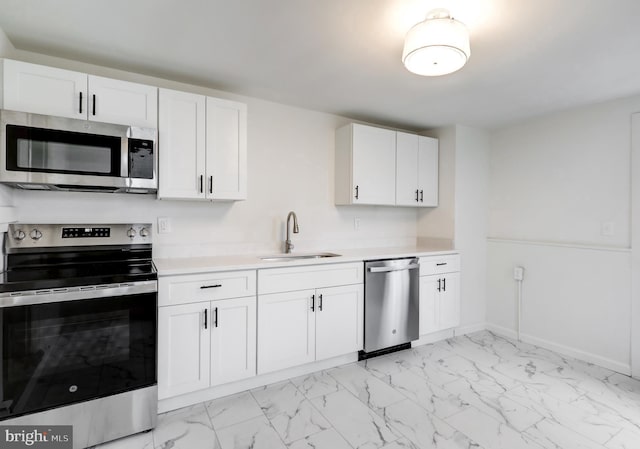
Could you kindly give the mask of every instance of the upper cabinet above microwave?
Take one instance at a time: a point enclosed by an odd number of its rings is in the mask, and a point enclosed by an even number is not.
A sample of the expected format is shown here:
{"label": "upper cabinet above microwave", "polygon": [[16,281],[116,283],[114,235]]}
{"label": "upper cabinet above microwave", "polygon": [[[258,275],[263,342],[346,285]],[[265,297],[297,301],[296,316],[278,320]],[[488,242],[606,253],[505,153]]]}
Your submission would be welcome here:
{"label": "upper cabinet above microwave", "polygon": [[157,128],[157,87],[90,75],[82,73],[12,60],[2,59],[3,86],[2,109],[79,119],[86,119],[99,122],[151,128]]}

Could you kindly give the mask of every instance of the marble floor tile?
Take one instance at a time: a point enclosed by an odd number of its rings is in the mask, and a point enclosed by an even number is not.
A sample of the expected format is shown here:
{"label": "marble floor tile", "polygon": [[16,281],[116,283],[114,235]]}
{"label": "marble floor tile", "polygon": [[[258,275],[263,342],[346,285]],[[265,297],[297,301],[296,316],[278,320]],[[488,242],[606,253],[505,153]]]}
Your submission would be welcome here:
{"label": "marble floor tile", "polygon": [[362,401],[367,406],[376,411],[406,398],[402,394],[369,372],[358,364],[348,364],[329,370],[327,372],[345,388]]}
{"label": "marble floor tile", "polygon": [[461,412],[446,419],[445,421],[462,433],[482,446],[489,449],[541,449],[542,447],[526,434],[515,430],[505,424],[500,422],[472,407]]}
{"label": "marble floor tile", "polygon": [[437,449],[448,448],[478,448],[479,446],[472,441],[466,436],[435,416],[429,413],[410,400],[405,400],[385,408],[383,415],[386,422],[418,447],[432,448]]}
{"label": "marble floor tile", "polygon": [[560,400],[552,396],[528,387],[522,386],[506,393],[507,397],[521,403],[527,403],[537,412],[544,416],[550,421],[554,421],[598,443],[603,444],[617,434],[622,428],[620,425],[610,421],[596,413],[593,413]]}
{"label": "marble floor tile", "polygon": [[304,394],[309,399],[329,394],[343,388],[338,382],[325,371],[321,371],[290,379],[292,383],[296,386],[298,390]]}
{"label": "marble floor tile", "polygon": [[385,421],[372,410],[365,405],[347,390],[340,391],[316,398],[312,400],[313,405],[322,413],[333,426],[347,441],[353,448],[364,449],[377,449],[398,439],[399,435],[387,425]]}
{"label": "marble floor tile", "polygon": [[265,415],[270,419],[280,414],[285,413],[289,415],[293,415],[302,402],[306,400],[305,396],[297,389],[293,383],[287,380],[286,381],[273,384],[251,390],[252,394],[262,409]]}
{"label": "marble floor tile", "polygon": [[289,449],[353,449],[340,434],[335,429],[331,428],[314,434],[294,442],[289,445]]}
{"label": "marble floor tile", "polygon": [[412,442],[406,438],[402,437],[397,440],[386,445],[381,449],[421,449]]}
{"label": "marble floor tile", "polygon": [[640,433],[633,432],[624,428],[623,430],[604,445],[608,449],[637,449],[640,445]]}
{"label": "marble floor tile", "polygon": [[420,376],[437,385],[442,386],[448,382],[452,382],[461,378],[456,374],[442,369],[436,364],[438,360],[432,360],[427,356],[425,356],[416,351],[414,352],[396,355],[389,355],[389,357],[397,361],[401,367],[415,373]]}
{"label": "marble floor tile", "polygon": [[456,356],[437,361],[435,364],[437,368],[449,374],[467,379],[471,383],[481,386],[485,389],[490,389],[497,393],[503,392],[519,385],[519,383],[513,379],[496,371],[492,368],[460,356]]}
{"label": "marble floor tile", "polygon": [[404,370],[386,377],[388,384],[409,399],[413,401],[424,409],[440,418],[445,418],[461,411],[470,405],[457,395],[450,392],[445,389],[434,384],[412,372]]}
{"label": "marble floor tile", "polygon": [[534,361],[530,361],[527,365],[521,365],[518,363],[512,363],[497,365],[492,368],[498,372],[517,381],[521,384],[538,391],[546,393],[568,403],[582,396],[584,392],[572,383],[568,383],[563,380],[552,377],[537,369],[537,365]]}
{"label": "marble floor tile", "polygon": [[527,430],[525,434],[533,439],[544,448],[549,449],[604,449],[604,446],[597,443],[552,420],[544,419]]}
{"label": "marble floor tile", "polygon": [[272,425],[285,443],[290,443],[330,428],[331,426],[327,420],[313,406],[307,399],[299,404],[298,408],[291,413],[281,413],[270,419]]}
{"label": "marble floor tile", "polygon": [[470,382],[466,379],[459,379],[461,380],[446,384],[444,388],[468,406],[473,406],[484,413],[503,423],[508,425],[518,431],[523,431],[544,418],[544,416],[533,410],[515,401],[504,395],[504,392],[496,392],[492,389],[476,384]]}
{"label": "marble floor tile", "polygon": [[[621,401],[613,407],[611,404],[601,402],[586,395],[570,403],[587,413],[598,416],[623,428],[640,434],[640,407],[630,405]],[[638,446],[640,449],[640,440]]]}
{"label": "marble floor tile", "polygon": [[[222,429],[217,432],[220,443],[221,449],[286,449],[286,447],[266,417],[262,417],[254,418]],[[194,446],[190,449],[195,449],[198,447]]]}
{"label": "marble floor tile", "polygon": [[215,430],[231,425],[256,417],[263,416],[262,410],[253,396],[248,392],[241,393],[221,398],[205,403],[206,408]]}
{"label": "marble floor tile", "polygon": [[159,415],[158,420],[157,427],[152,431],[155,448],[160,449],[192,449],[197,446],[200,449],[217,449],[220,447],[215,433],[205,407],[203,403],[198,405]]}

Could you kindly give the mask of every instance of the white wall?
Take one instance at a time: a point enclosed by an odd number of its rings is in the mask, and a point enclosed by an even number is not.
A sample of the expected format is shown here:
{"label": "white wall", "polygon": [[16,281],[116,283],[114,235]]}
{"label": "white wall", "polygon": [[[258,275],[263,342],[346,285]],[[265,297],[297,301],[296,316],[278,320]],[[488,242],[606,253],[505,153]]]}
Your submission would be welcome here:
{"label": "white wall", "polygon": [[437,208],[421,210],[418,217],[418,237],[434,237],[453,240],[455,248],[461,252],[461,320],[460,331],[465,332],[484,328],[486,311],[486,253],[489,163],[489,140],[487,131],[456,125],[433,130],[428,134],[439,138],[439,204]]}
{"label": "white wall", "polygon": [[[630,177],[630,117],[632,112],[640,110],[640,97],[632,97],[548,115],[492,132],[491,140],[489,234],[492,239],[489,246],[488,265],[489,274],[487,320],[500,331],[513,332],[516,324],[514,265],[525,266],[522,333],[524,338],[606,365],[623,372],[629,372],[630,360]],[[602,231],[606,224],[612,224],[613,235],[604,235]]]}
{"label": "white wall", "polygon": [[[13,56],[18,59],[165,87],[239,100],[248,103],[248,201],[232,203],[219,203],[157,200],[149,196],[57,192],[15,191],[16,218],[21,222],[126,222],[133,221],[157,223],[157,217],[170,217],[173,233],[154,235],[154,251],[157,257],[279,252],[284,238],[284,221],[289,210],[295,210],[299,218],[300,233],[292,237],[297,251],[364,247],[415,245],[416,236],[416,210],[411,208],[334,206],[334,129],[350,121],[345,118],[169,81],[26,52],[17,52]],[[359,231],[354,230],[355,217],[360,219]]]}

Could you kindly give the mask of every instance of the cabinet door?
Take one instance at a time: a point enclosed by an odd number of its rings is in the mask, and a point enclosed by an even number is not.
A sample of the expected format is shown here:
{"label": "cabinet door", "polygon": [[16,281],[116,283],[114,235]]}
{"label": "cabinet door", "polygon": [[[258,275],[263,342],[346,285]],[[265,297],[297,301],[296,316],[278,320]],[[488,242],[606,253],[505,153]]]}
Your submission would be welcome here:
{"label": "cabinet door", "polygon": [[316,291],[316,360],[320,360],[358,351],[363,348],[363,323],[364,303],[363,284],[320,289]]}
{"label": "cabinet door", "polygon": [[[395,131],[357,124],[353,124],[352,144],[354,204],[395,205],[395,189],[396,135]],[[357,198],[355,198],[355,191],[357,187]]]}
{"label": "cabinet door", "polygon": [[247,149],[246,134],[247,112],[246,105],[241,103],[207,97],[206,154],[206,171],[207,175],[206,190],[207,198],[217,200],[241,200],[246,199],[247,173]]}
{"label": "cabinet door", "polygon": [[449,273],[442,276],[443,284],[440,294],[440,329],[446,329],[459,326],[460,321],[460,273]]}
{"label": "cabinet door", "polygon": [[164,89],[159,89],[159,96],[159,198],[186,199],[204,199],[205,167],[205,96]]}
{"label": "cabinet door", "polygon": [[[209,387],[210,383],[209,373],[210,361],[210,338],[208,308],[209,302],[174,306],[160,307],[158,311],[158,390],[159,400]],[[207,321],[205,328],[205,316]]]}
{"label": "cabinet door", "polygon": [[315,360],[315,315],[311,308],[314,303],[315,290],[304,290],[291,292],[262,295],[258,295],[258,374],[261,374],[311,362]]}
{"label": "cabinet door", "polygon": [[434,207],[438,205],[438,175],[439,171],[438,166],[438,140],[433,138],[420,136],[419,141],[418,166],[418,172],[419,206],[424,207]]}
{"label": "cabinet door", "polygon": [[87,119],[87,74],[11,60],[4,60],[3,101],[3,108],[11,110],[79,119]]}
{"label": "cabinet door", "polygon": [[215,301],[211,301],[211,385],[217,385],[253,376],[256,374],[256,297],[250,297]]}
{"label": "cabinet door", "polygon": [[438,276],[422,276],[420,279],[420,287],[419,332],[420,336],[440,330],[440,325],[439,294],[438,288],[442,278]]}
{"label": "cabinet door", "polygon": [[89,75],[88,80],[89,95],[88,100],[88,119],[94,121],[140,127],[157,128],[158,124],[158,91],[157,87],[107,78]]}
{"label": "cabinet door", "polygon": [[396,205],[411,206],[415,206],[419,205],[418,186],[418,164],[419,136],[400,132],[397,132],[396,153]]}

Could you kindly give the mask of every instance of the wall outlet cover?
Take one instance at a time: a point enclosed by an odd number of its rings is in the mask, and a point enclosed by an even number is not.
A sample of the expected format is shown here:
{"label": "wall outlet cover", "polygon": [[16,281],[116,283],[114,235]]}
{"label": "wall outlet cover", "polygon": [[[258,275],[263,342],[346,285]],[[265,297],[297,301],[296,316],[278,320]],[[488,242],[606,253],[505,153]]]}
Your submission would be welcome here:
{"label": "wall outlet cover", "polygon": [[161,234],[170,233],[171,231],[171,222],[170,218],[166,217],[158,217],[158,233]]}

